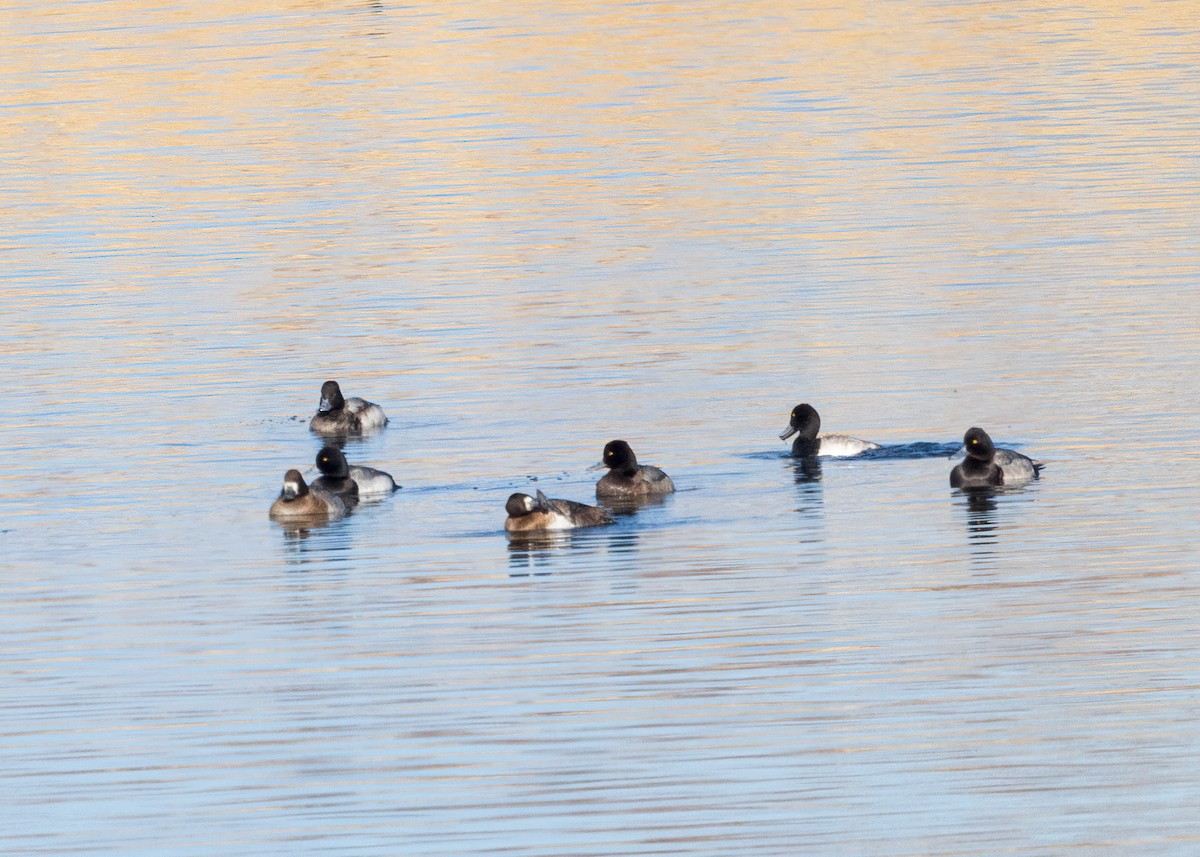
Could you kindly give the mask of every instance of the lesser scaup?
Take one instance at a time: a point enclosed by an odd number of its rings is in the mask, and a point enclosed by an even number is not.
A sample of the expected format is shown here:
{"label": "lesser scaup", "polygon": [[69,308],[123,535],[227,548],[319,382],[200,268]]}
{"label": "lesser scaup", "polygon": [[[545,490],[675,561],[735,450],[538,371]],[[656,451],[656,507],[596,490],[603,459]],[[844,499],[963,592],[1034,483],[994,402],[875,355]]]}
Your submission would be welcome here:
{"label": "lesser scaup", "polygon": [[608,524],[613,522],[604,509],[572,501],[548,498],[542,491],[538,490],[535,497],[521,493],[512,494],[506,504],[507,517],[504,528],[511,533],[521,533],[539,531],[557,531]]}
{"label": "lesser scaup", "polygon": [[614,440],[605,445],[601,461],[588,469],[610,468],[608,472],[596,484],[596,494],[598,498],[611,498],[615,499],[637,497],[660,496],[673,493],[676,489],[669,476],[660,468],[649,465],[639,465],[635,454],[627,442],[623,440]]}
{"label": "lesser scaup", "polygon": [[389,421],[380,406],[357,397],[344,399],[338,382],[331,380],[322,385],[318,413],[310,420],[310,429],[318,434],[339,436],[358,435],[382,428]]}
{"label": "lesser scaup", "polygon": [[1012,450],[996,448],[987,433],[982,428],[972,427],[963,435],[966,458],[952,469],[950,476],[950,486],[956,488],[980,488],[1019,485],[1037,478],[1044,464]]}
{"label": "lesser scaup", "polygon": [[271,506],[270,518],[277,521],[326,520],[342,517],[346,512],[345,504],[339,497],[319,488],[310,488],[305,482],[301,473],[295,469],[290,469],[285,475],[281,493]]}
{"label": "lesser scaup", "polygon": [[367,466],[349,465],[343,452],[335,446],[327,445],[320,450],[316,457],[316,465],[323,475],[312,484],[324,488],[343,497],[358,497],[381,496],[392,493],[399,488],[390,474]]}
{"label": "lesser scaup", "polygon": [[791,412],[789,425],[780,436],[781,441],[797,435],[792,446],[792,456],[804,458],[818,456],[847,457],[857,455],[865,451],[880,448],[879,444],[840,434],[818,434],[821,423],[819,414],[811,405],[804,403],[796,406]]}

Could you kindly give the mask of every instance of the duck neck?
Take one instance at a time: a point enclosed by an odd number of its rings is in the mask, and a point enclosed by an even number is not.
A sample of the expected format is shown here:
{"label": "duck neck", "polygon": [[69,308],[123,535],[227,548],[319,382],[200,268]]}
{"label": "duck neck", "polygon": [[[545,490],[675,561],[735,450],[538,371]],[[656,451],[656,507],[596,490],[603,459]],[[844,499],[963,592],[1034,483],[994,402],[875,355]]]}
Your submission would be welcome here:
{"label": "duck neck", "polygon": [[969,456],[962,463],[963,472],[975,476],[981,476],[989,474],[994,469],[994,464],[991,458],[985,459],[980,459]]}
{"label": "duck neck", "polygon": [[807,458],[816,457],[819,449],[819,441],[815,438],[799,437],[793,442],[792,451],[793,457],[802,458]]}

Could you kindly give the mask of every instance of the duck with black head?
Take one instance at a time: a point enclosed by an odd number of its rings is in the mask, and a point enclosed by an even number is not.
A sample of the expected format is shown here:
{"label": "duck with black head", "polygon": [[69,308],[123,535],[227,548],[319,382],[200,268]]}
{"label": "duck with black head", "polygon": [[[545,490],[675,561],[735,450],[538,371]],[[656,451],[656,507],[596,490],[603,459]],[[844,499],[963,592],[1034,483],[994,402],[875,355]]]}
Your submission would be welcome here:
{"label": "duck with black head", "polygon": [[359,397],[344,398],[338,382],[330,379],[322,385],[318,411],[310,421],[310,430],[323,436],[355,436],[373,432],[384,427],[389,421],[380,406]]}
{"label": "duck with black head", "polygon": [[345,498],[361,498],[385,496],[399,489],[391,475],[371,467],[349,464],[343,452],[335,446],[327,445],[318,452],[316,459],[316,465],[323,475],[312,483]]}
{"label": "duck with black head", "polygon": [[596,484],[596,496],[601,499],[623,499],[665,496],[674,492],[676,488],[670,477],[660,468],[650,465],[639,465],[636,454],[625,440],[612,440],[604,448],[601,461],[586,469],[593,471],[603,468],[610,469]]}
{"label": "duck with black head", "polygon": [[572,501],[548,498],[542,491],[538,490],[535,497],[522,493],[512,493],[506,504],[507,517],[504,528],[510,533],[524,533],[567,530],[609,524],[613,521],[606,511],[597,507]]}
{"label": "duck with black head", "polygon": [[301,473],[295,469],[290,469],[285,475],[282,489],[279,496],[271,506],[269,515],[272,520],[283,522],[319,521],[338,519],[345,515],[347,510],[343,501],[338,496],[318,487],[311,487],[306,484]]}
{"label": "duck with black head", "polygon": [[972,427],[964,434],[965,459],[952,469],[950,476],[950,487],[965,489],[1019,486],[1039,477],[1041,471],[1045,465],[1013,450],[996,448],[989,435],[982,428]]}
{"label": "duck with black head", "polygon": [[879,444],[842,434],[818,434],[821,426],[820,416],[814,407],[805,402],[796,406],[791,412],[789,425],[780,436],[780,440],[786,440],[796,435],[792,445],[792,457],[805,458],[818,456],[835,457],[850,457],[872,449],[880,449]]}

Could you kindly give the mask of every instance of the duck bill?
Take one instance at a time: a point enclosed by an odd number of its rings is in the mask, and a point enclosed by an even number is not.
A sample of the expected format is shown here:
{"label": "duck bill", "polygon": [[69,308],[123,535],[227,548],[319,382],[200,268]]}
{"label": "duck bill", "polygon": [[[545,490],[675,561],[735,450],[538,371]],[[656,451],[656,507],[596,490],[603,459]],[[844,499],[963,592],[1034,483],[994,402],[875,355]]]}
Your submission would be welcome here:
{"label": "duck bill", "polygon": [[602,460],[586,468],[585,472],[592,472],[600,470],[606,468],[607,465]]}
{"label": "duck bill", "polygon": [[796,427],[789,425],[785,431],[779,435],[781,440],[785,440],[789,439],[792,435],[796,434],[798,430]]}
{"label": "duck bill", "polygon": [[333,410],[333,403],[329,399],[322,397],[320,400],[318,410],[319,413],[327,413]]}

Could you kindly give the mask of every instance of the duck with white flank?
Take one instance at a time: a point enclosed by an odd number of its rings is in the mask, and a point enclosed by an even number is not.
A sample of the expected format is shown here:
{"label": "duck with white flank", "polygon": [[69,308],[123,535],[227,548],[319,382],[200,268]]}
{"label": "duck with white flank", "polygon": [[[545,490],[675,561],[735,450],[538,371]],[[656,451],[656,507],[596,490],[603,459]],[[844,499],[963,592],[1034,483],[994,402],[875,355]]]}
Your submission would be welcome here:
{"label": "duck with white flank", "polygon": [[323,475],[312,483],[342,497],[363,498],[385,496],[399,489],[391,475],[375,468],[358,465],[349,465],[343,452],[335,446],[327,445],[320,450],[316,457],[316,465]]}
{"label": "duck with white flank", "polygon": [[380,406],[359,397],[344,398],[337,381],[329,380],[322,385],[318,412],[310,420],[310,430],[323,436],[350,436],[373,432],[385,426],[388,420]]}
{"label": "duck with white flank", "polygon": [[821,422],[818,412],[810,405],[805,403],[798,405],[792,410],[788,427],[780,436],[780,440],[786,440],[796,435],[792,445],[792,457],[807,458],[818,456],[847,457],[857,455],[865,451],[880,448],[879,444],[840,434],[818,434]]}
{"label": "duck with white flank", "polygon": [[522,493],[512,493],[506,504],[507,518],[505,522],[505,530],[510,533],[522,533],[546,531],[558,531],[609,524],[613,521],[604,509],[572,501],[548,498],[542,491],[538,490],[535,497]]}

